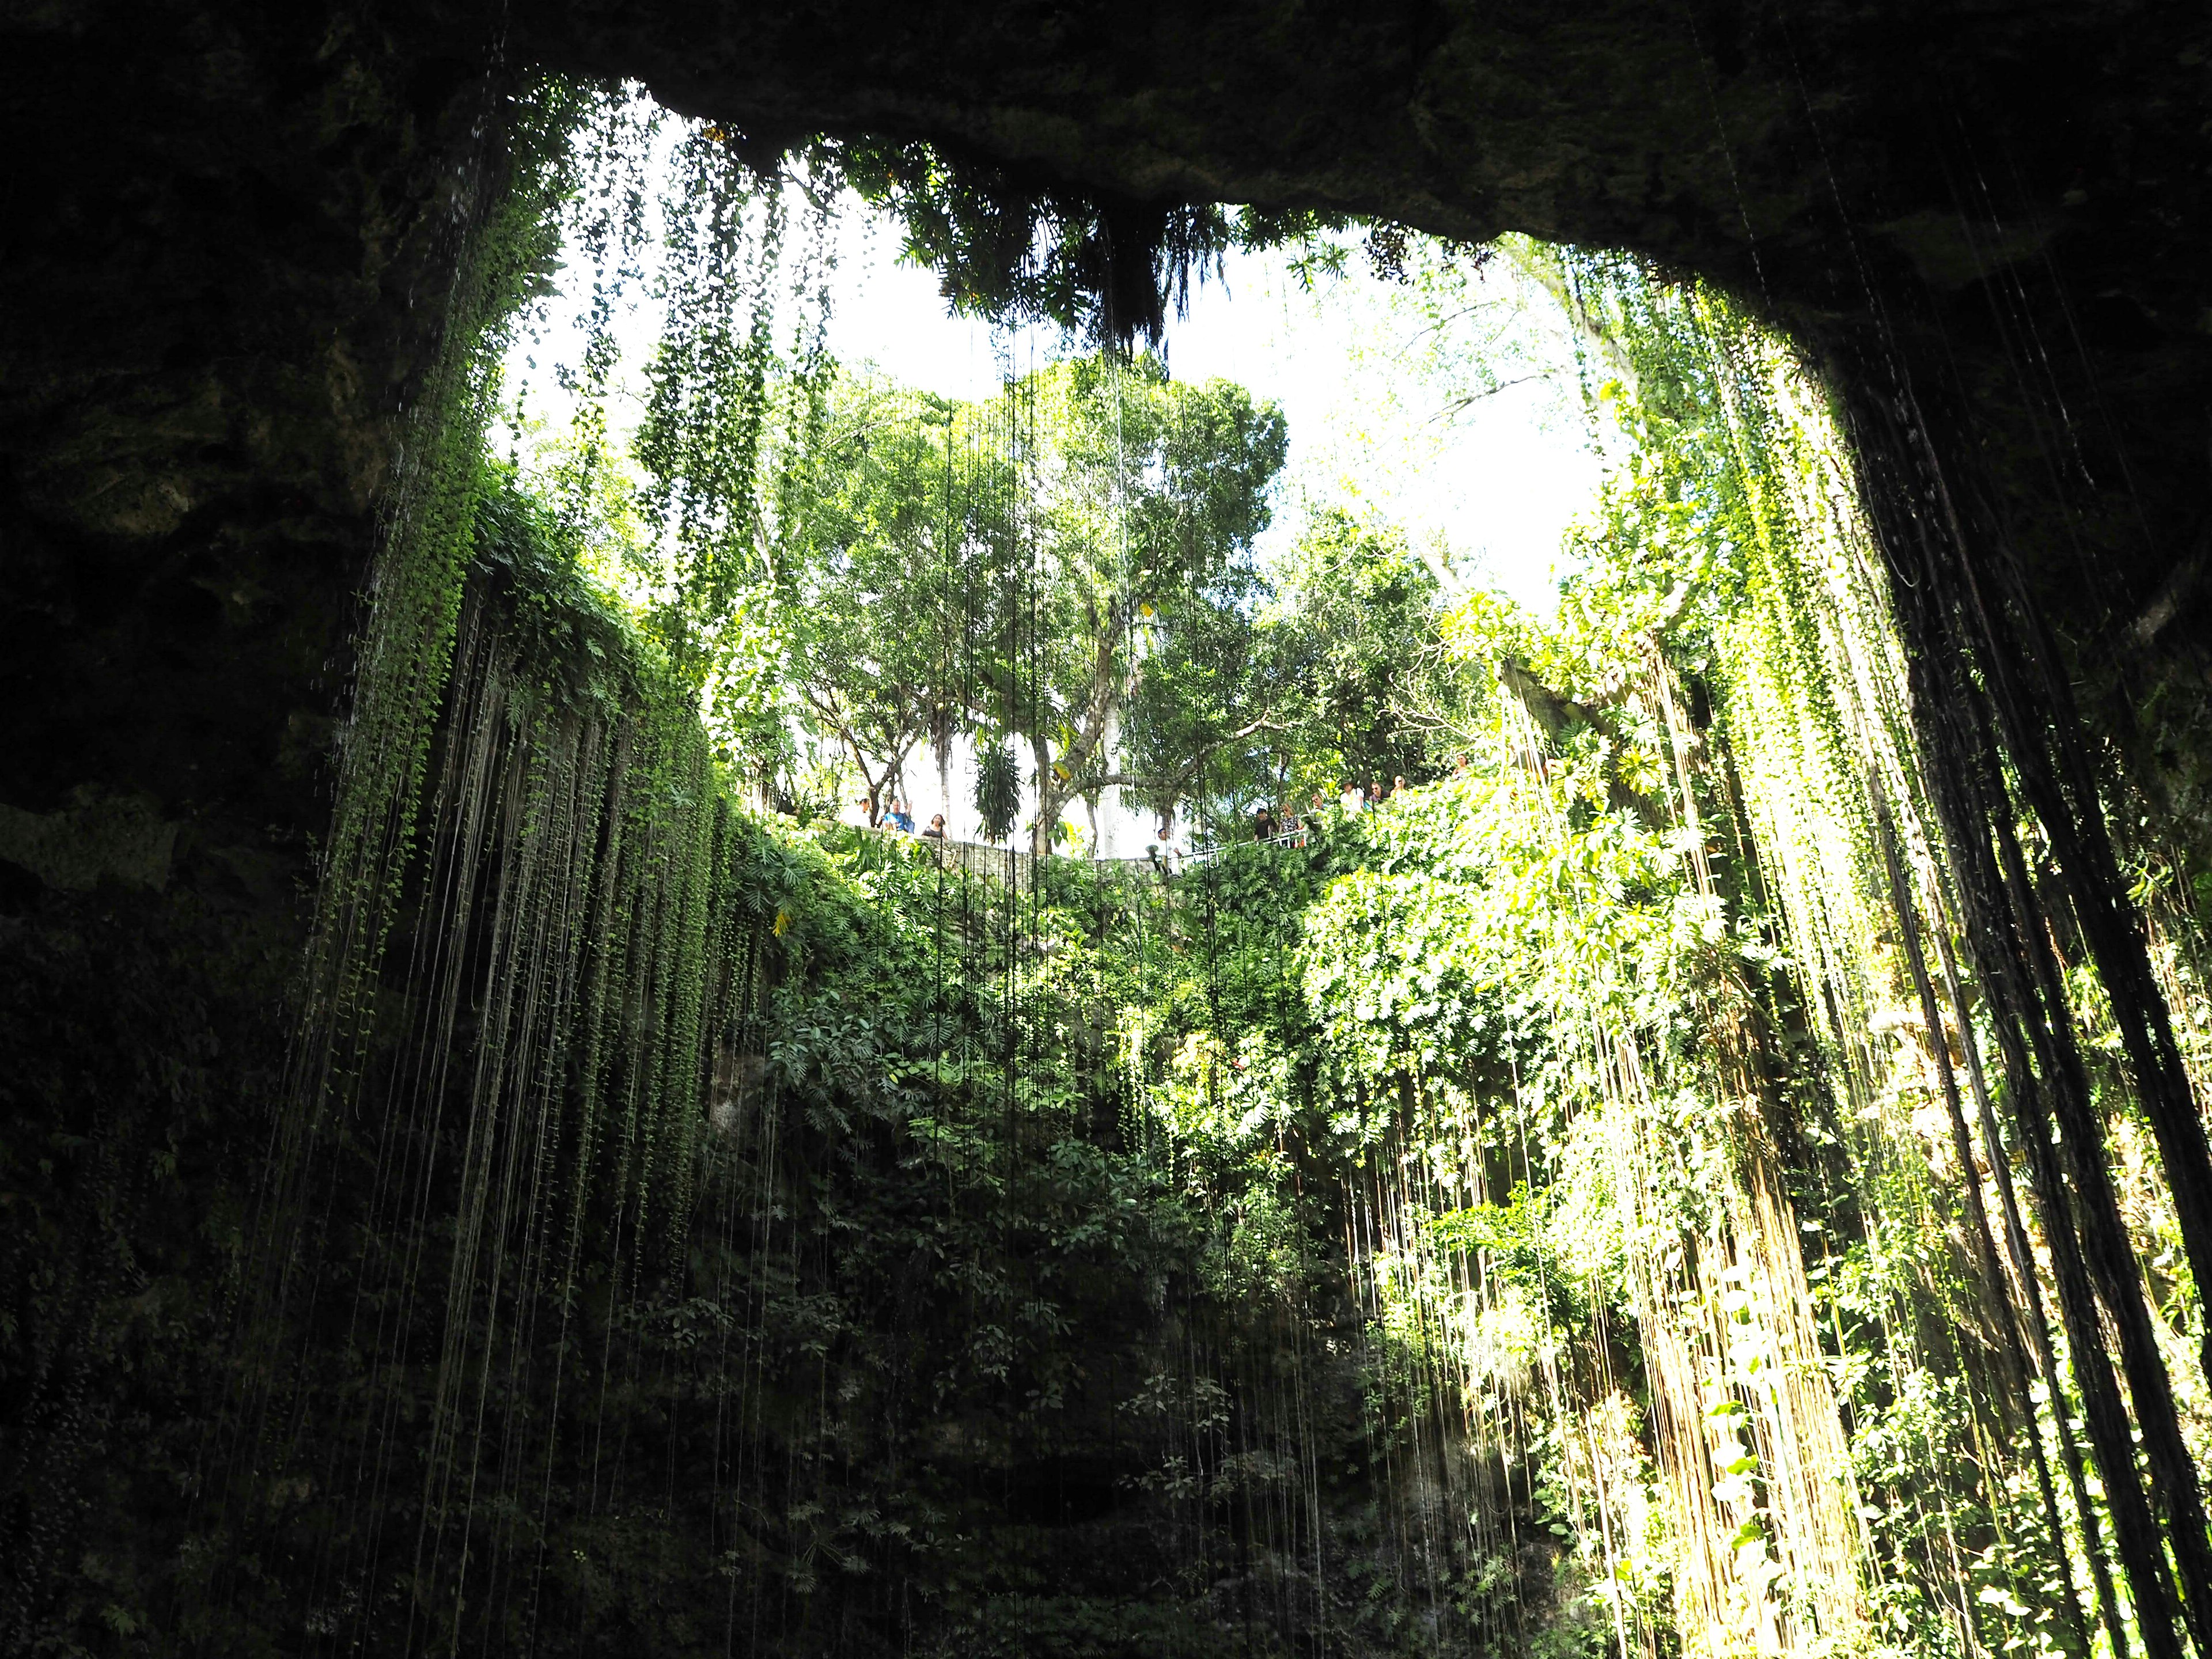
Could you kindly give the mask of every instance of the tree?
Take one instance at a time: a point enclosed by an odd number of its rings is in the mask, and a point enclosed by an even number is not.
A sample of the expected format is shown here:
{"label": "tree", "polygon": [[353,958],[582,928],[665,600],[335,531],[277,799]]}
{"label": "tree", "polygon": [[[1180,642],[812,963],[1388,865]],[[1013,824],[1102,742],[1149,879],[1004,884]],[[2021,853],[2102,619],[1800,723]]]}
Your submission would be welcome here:
{"label": "tree", "polygon": [[[1040,417],[1050,435],[1037,521],[1040,611],[1025,661],[1009,659],[1009,684],[1029,689],[1007,725],[1026,739],[1036,769],[1038,808],[1033,832],[1042,851],[1067,802],[1119,783],[1164,805],[1187,790],[1203,753],[1209,718],[1235,720],[1243,677],[1237,671],[1263,589],[1252,544],[1271,520],[1270,489],[1287,455],[1287,427],[1279,409],[1221,380],[1194,387],[1170,381],[1155,357],[1123,364],[1099,357],[1060,366],[1041,376]],[[1123,748],[1137,769],[1115,767],[1115,743],[1133,708],[1139,716]],[[1157,741],[1168,732],[1187,738],[1178,749]]]}
{"label": "tree", "polygon": [[1396,527],[1360,520],[1338,507],[1315,513],[1279,574],[1280,597],[1267,616],[1267,674],[1275,684],[1277,776],[1296,787],[1334,790],[1343,782],[1424,778],[1431,772],[1434,737],[1465,727],[1468,690],[1438,636],[1440,585]]}
{"label": "tree", "polygon": [[943,755],[968,718],[977,633],[988,623],[987,598],[993,554],[1009,542],[1014,497],[1007,458],[976,442],[977,411],[970,406],[854,376],[840,376],[832,386],[823,434],[803,466],[805,483],[773,552],[773,581],[786,611],[787,675],[810,721],[853,759],[866,790],[872,823],[899,787],[908,756],[925,740]]}
{"label": "tree", "polygon": [[[1233,714],[1243,678],[1200,671],[1243,653],[1263,589],[1251,548],[1269,519],[1269,490],[1286,454],[1286,429],[1279,410],[1222,380],[1193,387],[1170,381],[1154,358],[1067,362],[1009,383],[999,400],[966,405],[842,376],[829,393],[830,410],[770,559],[790,647],[787,673],[811,722],[858,765],[873,818],[915,744],[927,740],[943,755],[957,735],[1026,750],[1036,803],[1032,845],[1044,851],[1067,804],[1119,783],[1168,799],[1189,787],[1196,751],[1162,744],[1164,733],[1205,743],[1206,710]],[[1133,702],[1150,720],[1140,772],[1118,765],[1117,744]]]}

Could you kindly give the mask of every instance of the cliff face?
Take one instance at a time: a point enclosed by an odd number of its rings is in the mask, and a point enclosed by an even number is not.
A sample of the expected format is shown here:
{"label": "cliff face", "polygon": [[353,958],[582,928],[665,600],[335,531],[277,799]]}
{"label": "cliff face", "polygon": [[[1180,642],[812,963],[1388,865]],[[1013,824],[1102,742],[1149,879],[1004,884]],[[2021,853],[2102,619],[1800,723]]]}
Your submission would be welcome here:
{"label": "cliff face", "polygon": [[8,32],[7,223],[0,231],[0,312],[6,319],[0,394],[0,536],[7,574],[0,625],[0,671],[12,720],[0,799],[49,817],[114,797],[184,829],[178,867],[214,879],[316,827],[316,786],[344,672],[342,656],[409,380],[435,342],[471,112],[482,98],[472,67],[398,54],[368,29],[274,5],[238,9],[52,7],[16,11]]}

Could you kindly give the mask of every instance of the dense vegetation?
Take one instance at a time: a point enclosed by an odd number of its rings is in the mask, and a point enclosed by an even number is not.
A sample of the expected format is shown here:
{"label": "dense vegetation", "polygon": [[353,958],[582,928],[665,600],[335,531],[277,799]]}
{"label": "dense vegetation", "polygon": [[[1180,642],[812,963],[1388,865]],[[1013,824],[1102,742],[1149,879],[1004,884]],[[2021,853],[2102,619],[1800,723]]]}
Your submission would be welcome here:
{"label": "dense vegetation", "polygon": [[[708,128],[680,138],[665,234],[682,254],[644,425],[627,453],[606,429],[605,333],[586,347],[577,427],[521,471],[484,448],[499,331],[562,214],[605,289],[645,231],[639,138],[618,101],[563,93],[478,258],[483,336],[462,328],[381,571],[295,1037],[185,1022],[176,1048],[247,1040],[270,1053],[264,1110],[215,1158],[188,1128],[220,1115],[180,1067],[161,1191],[183,1208],[162,1254],[82,1285],[21,1273],[9,1363],[40,1389],[64,1474],[82,1380],[40,1370],[62,1321],[91,1322],[132,1378],[145,1455],[97,1470],[128,1522],[11,1613],[46,1649],[1010,1654],[2109,1654],[2206,1651],[2204,1320],[2169,1146],[2092,868],[2061,858],[2036,775],[1927,738],[1958,711],[1898,622],[1832,416],[1801,364],[1719,297],[1610,260],[1523,249],[1585,331],[1587,397],[1628,441],[1553,617],[1444,588],[1391,526],[1323,509],[1273,568],[1252,553],[1285,441],[1280,416],[1232,385],[1182,386],[1146,357],[1078,357],[966,407],[851,375],[777,321],[794,193],[751,179]],[[823,823],[821,757],[849,763],[878,805],[904,765],[959,738],[1024,776],[1040,853],[1070,804],[1113,787],[1210,821],[1370,776],[1413,781],[1377,811],[1317,813],[1303,847],[1242,846],[1171,876],[1041,857],[981,874],[921,844]],[[2187,1099],[2206,1059],[2189,888],[2156,848],[2124,848],[2152,928],[2137,944]],[[912,155],[841,163],[908,203],[917,244],[957,281],[975,224]],[[33,1137],[8,1149],[9,1182],[47,1233],[110,1225],[118,1182],[70,1182]],[[1401,247],[1400,274],[1449,301],[1480,264]],[[1074,215],[1035,275],[1043,304],[1097,250]]]}

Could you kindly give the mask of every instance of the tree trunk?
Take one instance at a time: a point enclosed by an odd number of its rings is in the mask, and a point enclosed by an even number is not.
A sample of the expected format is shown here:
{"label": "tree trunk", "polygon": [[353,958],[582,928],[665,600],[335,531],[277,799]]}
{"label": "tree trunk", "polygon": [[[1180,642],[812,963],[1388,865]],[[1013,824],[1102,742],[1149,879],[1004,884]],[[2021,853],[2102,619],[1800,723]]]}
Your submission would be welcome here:
{"label": "tree trunk", "polygon": [[1082,726],[1058,763],[1050,759],[1048,742],[1040,732],[1031,744],[1037,761],[1038,808],[1032,830],[1032,850],[1040,856],[1050,853],[1052,830],[1068,801],[1075,798],[1103,742],[1119,699],[1116,643],[1121,635],[1121,604],[1118,600],[1109,608],[1106,628],[1097,635],[1088,702]]}

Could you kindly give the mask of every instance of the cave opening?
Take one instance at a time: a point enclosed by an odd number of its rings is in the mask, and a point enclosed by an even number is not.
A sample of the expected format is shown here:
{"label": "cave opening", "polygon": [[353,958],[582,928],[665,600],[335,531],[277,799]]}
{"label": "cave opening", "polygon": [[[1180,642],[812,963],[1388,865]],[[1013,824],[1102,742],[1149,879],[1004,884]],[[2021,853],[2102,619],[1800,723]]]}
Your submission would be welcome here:
{"label": "cave opening", "polygon": [[[1164,1652],[2202,1652],[2212,1636],[2203,1272],[2212,1271],[2197,765],[2203,441],[2186,191],[2139,159],[2185,127],[2202,24],[2004,21],[2004,46],[1878,12],[1796,21],[1723,6],[1575,32],[1454,21],[1152,15],[1138,34],[961,18],[895,51],[779,12],[725,25],[549,10],[490,31],[428,6],[318,26],[176,6],[141,38],[92,5],[8,25],[46,76],[13,106],[27,155],[6,280],[58,324],[9,360],[4,515],[17,744],[0,804],[9,1014],[8,1630],[26,1649]],[[1557,483],[1575,502],[1514,532],[1566,556],[1558,581],[1467,556],[1481,507]],[[1513,423],[1439,439],[1524,385],[1549,389],[1554,435],[1469,489]],[[972,324],[950,354],[882,297],[911,275]],[[915,264],[869,270],[845,233],[872,212]],[[1278,340],[1239,332],[1252,289],[1301,316]]]}

